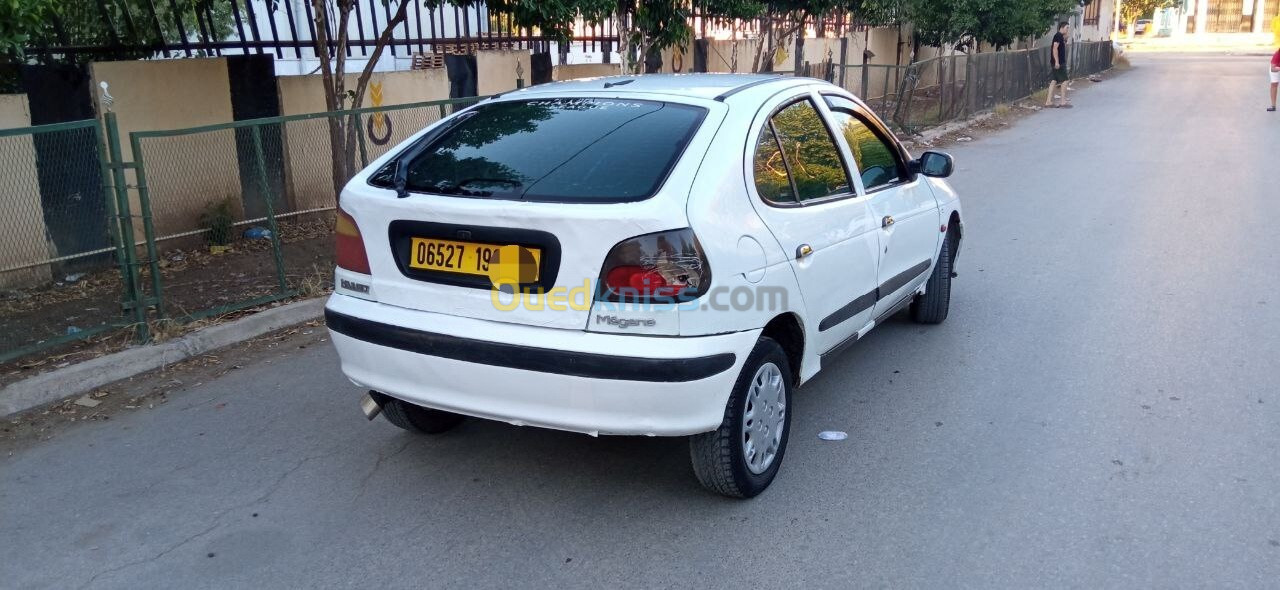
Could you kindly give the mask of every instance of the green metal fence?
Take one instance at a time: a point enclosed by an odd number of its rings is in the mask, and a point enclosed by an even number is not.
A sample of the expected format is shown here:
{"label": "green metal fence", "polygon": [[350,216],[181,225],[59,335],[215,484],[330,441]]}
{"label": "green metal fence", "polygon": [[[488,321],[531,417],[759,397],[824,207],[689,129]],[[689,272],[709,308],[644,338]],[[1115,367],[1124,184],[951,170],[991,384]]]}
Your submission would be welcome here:
{"label": "green metal fence", "polygon": [[[122,139],[112,113],[105,113],[101,129],[97,120],[0,131],[0,203],[7,213],[0,220],[0,302],[0,362],[105,334],[121,334],[122,340],[149,340],[155,322],[196,320],[322,290],[332,283],[332,228],[337,186],[399,142],[450,113],[483,99],[479,97],[324,113],[276,117],[176,130],[134,132]],[[346,175],[336,175],[330,130],[333,121],[350,130],[350,152]]]}
{"label": "green metal fence", "polygon": [[[458,108],[478,102],[479,97],[327,113],[276,117],[176,130],[133,132],[130,136],[131,153],[138,168],[137,190],[141,217],[154,228],[148,240],[156,250],[141,274],[151,279],[143,282],[157,317],[185,321],[223,314],[323,289],[332,283],[332,229],[337,187],[349,179],[334,177],[335,159],[348,158],[348,174],[353,174],[400,142]],[[332,149],[330,124],[341,125],[339,137],[349,138],[350,153]]]}
{"label": "green metal fence", "polygon": [[4,212],[0,220],[0,363],[30,352],[96,336],[125,325],[121,305],[126,295],[121,273],[124,260],[122,237],[118,235],[117,214],[119,204],[112,189],[112,178],[102,154],[102,138],[97,121],[89,120],[0,131],[0,202]]}

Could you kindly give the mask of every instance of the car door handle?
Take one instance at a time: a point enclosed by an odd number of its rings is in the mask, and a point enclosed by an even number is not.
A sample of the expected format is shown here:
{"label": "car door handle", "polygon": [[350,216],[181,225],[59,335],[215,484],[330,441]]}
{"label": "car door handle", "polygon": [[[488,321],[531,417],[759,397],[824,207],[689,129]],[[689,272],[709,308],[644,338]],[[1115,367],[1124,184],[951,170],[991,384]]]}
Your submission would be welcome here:
{"label": "car door handle", "polygon": [[798,247],[797,246],[796,255],[797,260],[805,258],[812,254],[813,250],[809,244],[803,244]]}
{"label": "car door handle", "polygon": [[895,222],[894,218],[891,216],[884,216],[882,220],[882,228],[887,228],[893,226]]}

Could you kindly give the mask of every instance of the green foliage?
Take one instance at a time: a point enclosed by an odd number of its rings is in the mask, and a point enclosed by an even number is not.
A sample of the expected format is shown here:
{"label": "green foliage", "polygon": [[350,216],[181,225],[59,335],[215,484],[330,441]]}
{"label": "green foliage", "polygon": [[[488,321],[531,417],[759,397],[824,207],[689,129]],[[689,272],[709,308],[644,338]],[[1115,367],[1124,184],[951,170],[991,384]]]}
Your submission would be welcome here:
{"label": "green foliage", "polygon": [[905,18],[913,24],[917,41],[924,45],[947,46],[970,42],[986,42],[1000,47],[1009,45],[1020,38],[1042,35],[1053,27],[1055,19],[1073,11],[1081,4],[1080,0],[905,0]]}
{"label": "green foliage", "polygon": [[1018,39],[1041,35],[1054,27],[1058,18],[1073,11],[1080,3],[1076,0],[1044,0],[1013,2],[1005,0],[972,0],[975,15],[976,25],[971,34],[977,40],[1001,47],[1010,45]]}
{"label": "green foliage", "polygon": [[[571,38],[573,25],[576,18],[581,17],[587,21],[599,23],[612,14],[618,3],[614,0],[488,0],[486,4],[490,14],[509,15],[517,26],[535,30],[563,41]],[[424,5],[428,8],[436,8],[443,5],[464,6],[474,4],[477,0],[425,0]]]}
{"label": "green foliage", "polygon": [[233,199],[229,197],[220,201],[208,204],[198,219],[199,227],[207,232],[205,238],[208,244],[222,246],[230,244],[233,239],[234,225],[236,213]]}
{"label": "green foliage", "polygon": [[38,32],[43,26],[44,16],[56,2],[53,0],[0,0],[0,59],[7,61],[14,61],[23,57],[25,47],[29,45],[33,32]]}
{"label": "green foliage", "polygon": [[862,22],[874,27],[895,25],[904,21],[907,8],[907,0],[856,0],[850,7],[851,12]]}
{"label": "green foliage", "polygon": [[[25,59],[24,48],[47,46],[140,47],[153,46],[165,41],[175,43],[181,40],[174,11],[175,7],[189,38],[198,40],[201,28],[197,21],[196,10],[211,17],[203,20],[206,27],[212,24],[212,30],[207,32],[212,41],[221,40],[231,33],[234,21],[229,3],[204,0],[101,0],[0,0],[0,60],[19,63]],[[148,58],[152,52],[144,49],[113,54],[112,59]],[[83,54],[79,59],[90,59],[89,54]]]}

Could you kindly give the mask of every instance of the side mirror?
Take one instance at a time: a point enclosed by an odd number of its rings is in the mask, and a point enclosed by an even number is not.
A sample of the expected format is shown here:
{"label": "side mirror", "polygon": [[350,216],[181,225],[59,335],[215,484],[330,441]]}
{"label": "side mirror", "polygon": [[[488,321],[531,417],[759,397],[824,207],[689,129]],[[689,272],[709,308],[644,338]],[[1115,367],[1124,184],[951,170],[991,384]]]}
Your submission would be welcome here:
{"label": "side mirror", "polygon": [[944,178],[948,177],[954,172],[954,161],[951,155],[945,153],[932,151],[926,151],[918,159],[911,162],[910,166],[912,172],[931,177]]}

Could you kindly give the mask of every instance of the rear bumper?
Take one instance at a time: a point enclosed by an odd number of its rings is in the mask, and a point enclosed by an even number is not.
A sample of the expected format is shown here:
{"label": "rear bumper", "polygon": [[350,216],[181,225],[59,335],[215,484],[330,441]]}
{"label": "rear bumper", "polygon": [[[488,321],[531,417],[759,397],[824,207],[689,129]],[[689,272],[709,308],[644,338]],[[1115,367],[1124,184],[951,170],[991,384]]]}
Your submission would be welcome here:
{"label": "rear bumper", "polygon": [[326,305],[326,318],[346,376],[360,386],[424,406],[512,423],[594,434],[686,435],[713,430],[720,424],[728,396],[742,365],[759,335],[759,331],[686,338],[604,334],[503,323],[411,310],[334,294]]}

